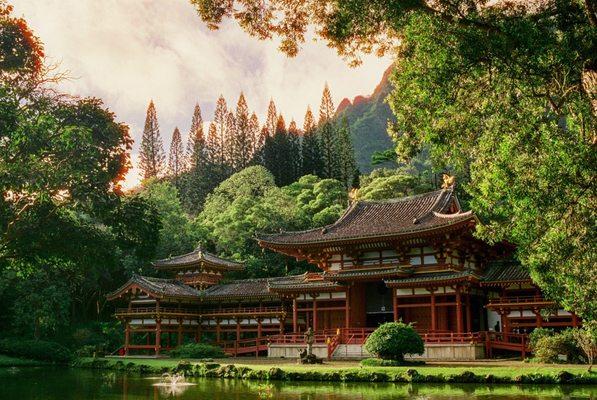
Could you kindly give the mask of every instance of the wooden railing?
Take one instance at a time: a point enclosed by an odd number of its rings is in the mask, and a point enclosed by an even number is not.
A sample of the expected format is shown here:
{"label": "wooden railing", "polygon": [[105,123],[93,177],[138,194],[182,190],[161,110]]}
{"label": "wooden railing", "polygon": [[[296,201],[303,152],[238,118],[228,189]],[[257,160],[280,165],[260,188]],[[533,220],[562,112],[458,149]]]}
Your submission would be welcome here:
{"label": "wooden railing", "polygon": [[365,343],[365,342],[368,337],[376,328],[345,328],[340,330],[342,344],[361,344]]}
{"label": "wooden railing", "polygon": [[491,358],[494,349],[506,350],[520,352],[523,359],[525,358],[527,353],[530,352],[528,335],[524,334],[510,333],[489,331],[480,333],[484,336],[484,338],[486,345],[486,355]]}
{"label": "wooden railing", "polygon": [[[270,342],[270,343],[281,344],[305,344],[305,339],[303,333],[298,333],[296,334],[289,334],[273,335],[268,337]],[[318,332],[314,334],[314,344],[326,344],[331,337],[331,335],[328,335]]]}
{"label": "wooden railing", "polygon": [[118,315],[153,315],[158,313],[166,315],[187,316],[197,317],[202,316],[211,317],[215,316],[256,315],[270,314],[271,315],[280,314],[284,312],[283,307],[242,307],[215,309],[203,310],[178,308],[164,307],[158,308],[154,307],[138,307],[129,309],[127,308],[117,308],[115,314]]}
{"label": "wooden railing", "polygon": [[258,357],[259,352],[267,350],[267,346],[269,342],[269,337],[263,337],[259,338],[254,338],[237,340],[233,341],[220,342],[214,343],[221,347],[224,351],[226,353],[235,357],[239,355],[250,354],[254,354]]}
{"label": "wooden railing", "polygon": [[151,315],[158,314],[182,316],[194,316],[198,317],[200,314],[199,310],[193,309],[174,308],[166,307],[138,307],[134,308],[117,308],[115,314],[118,315]]}
{"label": "wooden railing", "polygon": [[478,332],[457,333],[451,332],[429,332],[421,335],[424,342],[429,344],[436,343],[456,344],[457,343],[478,343],[483,341],[483,337],[482,333]]}
{"label": "wooden railing", "polygon": [[555,302],[546,299],[541,296],[511,296],[507,297],[494,298],[489,299],[488,305],[493,305],[502,304],[506,305],[523,304],[555,304]]}
{"label": "wooden railing", "polygon": [[201,311],[202,315],[210,316],[229,315],[242,315],[265,314],[274,314],[283,313],[284,311],[283,307],[279,306],[271,306],[269,307],[235,307],[216,309],[210,309]]}

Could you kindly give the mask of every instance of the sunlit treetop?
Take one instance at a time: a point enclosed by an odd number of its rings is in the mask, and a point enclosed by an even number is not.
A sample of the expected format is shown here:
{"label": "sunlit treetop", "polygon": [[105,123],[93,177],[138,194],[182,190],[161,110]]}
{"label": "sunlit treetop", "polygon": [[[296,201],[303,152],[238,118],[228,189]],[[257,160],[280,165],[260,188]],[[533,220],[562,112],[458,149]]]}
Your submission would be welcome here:
{"label": "sunlit treetop", "polygon": [[594,2],[577,0],[567,1],[538,0],[518,1],[484,0],[190,0],[205,23],[212,29],[217,29],[224,19],[233,18],[250,35],[263,39],[270,39],[277,36],[281,39],[280,51],[292,56],[296,55],[310,26],[314,27],[316,34],[354,64],[359,64],[361,53],[375,53],[381,56],[399,43],[401,31],[413,12],[425,14],[450,23],[478,28],[490,34],[502,34],[504,20],[526,18],[545,19],[554,17],[570,6],[583,9],[592,26],[597,25],[597,11]]}
{"label": "sunlit treetop", "polygon": [[25,20],[21,18],[16,18],[11,15],[13,7],[2,0],[0,0],[0,70],[3,74],[19,74],[17,75],[31,74],[35,75],[41,72],[43,64],[44,54],[43,46],[40,40],[36,37],[28,26]]}

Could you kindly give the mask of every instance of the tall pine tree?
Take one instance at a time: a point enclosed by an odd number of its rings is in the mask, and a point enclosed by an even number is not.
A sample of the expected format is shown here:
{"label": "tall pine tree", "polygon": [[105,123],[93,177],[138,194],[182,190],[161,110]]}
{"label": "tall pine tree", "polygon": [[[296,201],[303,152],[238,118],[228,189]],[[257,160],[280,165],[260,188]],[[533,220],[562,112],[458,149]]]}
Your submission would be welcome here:
{"label": "tall pine tree", "polygon": [[338,138],[336,125],[333,119],[335,111],[329,88],[326,82],[323,93],[319,113],[318,131],[320,142],[322,165],[322,178],[337,178],[339,175],[339,165],[337,156],[338,144]]}
{"label": "tall pine tree", "polygon": [[355,178],[359,175],[355,158],[353,145],[352,143],[349,125],[347,119],[344,117],[338,131],[338,154],[339,174],[337,178],[339,180],[344,184],[347,189],[357,185]]}
{"label": "tall pine tree", "polygon": [[226,147],[228,114],[226,102],[223,96],[221,94],[216,104],[213,121],[216,131],[216,135],[218,142],[217,146],[212,147],[213,151],[214,163],[222,166],[226,165]]}
{"label": "tall pine tree", "polygon": [[236,146],[235,138],[236,136],[236,127],[234,114],[232,112],[228,112],[226,119],[226,125],[225,136],[224,140],[226,165],[231,172],[234,171],[236,162],[235,158],[236,150],[235,146]]}
{"label": "tall pine tree", "polygon": [[274,99],[270,99],[270,104],[269,102],[265,126],[268,132],[268,136],[273,136],[275,134],[277,126],[278,120],[278,116],[275,104],[273,100]]}
{"label": "tall pine tree", "polygon": [[184,169],[184,153],[181,135],[177,126],[174,130],[170,146],[168,162],[168,173],[176,186],[179,186],[179,179]]}
{"label": "tall pine tree", "polygon": [[190,129],[186,147],[186,168],[189,170],[196,167],[198,159],[202,159],[202,154],[196,154],[197,149],[201,152],[205,152],[205,141],[203,129],[203,124],[200,106],[196,103],[194,110]]}
{"label": "tall pine tree", "polygon": [[251,152],[253,159],[263,145],[261,139],[259,121],[257,116],[254,111],[251,115],[249,122],[249,131],[252,138],[252,142],[253,146]]}
{"label": "tall pine tree", "polygon": [[288,173],[290,183],[297,181],[300,178],[302,170],[300,135],[296,122],[291,119],[287,132],[287,159],[289,172]]}
{"label": "tall pine tree", "polygon": [[263,151],[264,166],[271,172],[277,185],[282,186],[286,184],[288,172],[285,157],[287,156],[286,149],[287,134],[286,129],[285,122],[281,114],[276,121],[276,128],[273,135],[268,135],[265,140]]}
{"label": "tall pine tree", "polygon": [[153,100],[151,100],[148,107],[141,144],[140,159],[140,168],[143,174],[143,178],[146,179],[163,175],[165,171],[165,155],[162,140],[159,129],[157,114]]}
{"label": "tall pine tree", "polygon": [[302,175],[312,174],[318,176],[323,176],[322,165],[322,159],[317,129],[311,109],[308,107],[304,118],[303,129],[303,133],[301,145],[302,169]]}
{"label": "tall pine tree", "polygon": [[241,92],[237,104],[235,116],[234,155],[233,153],[235,171],[236,170],[241,170],[245,168],[250,164],[252,157],[254,145],[254,138],[250,120],[248,107],[243,93]]}
{"label": "tall pine tree", "polygon": [[[186,208],[192,215],[196,215],[202,210],[205,199],[210,192],[220,183],[214,173],[214,169],[209,157],[210,156],[206,138],[203,132],[202,121],[199,106],[197,105],[193,116],[189,138],[187,145],[187,157],[189,161],[188,171],[186,175],[180,192],[181,200]],[[212,123],[213,128],[212,131],[216,130]],[[192,146],[189,150],[190,144]]]}
{"label": "tall pine tree", "polygon": [[213,122],[211,122],[208,129],[207,143],[207,151],[208,159],[209,163],[216,165],[220,162],[220,157],[221,151],[220,147],[221,143],[218,134],[216,124]]}

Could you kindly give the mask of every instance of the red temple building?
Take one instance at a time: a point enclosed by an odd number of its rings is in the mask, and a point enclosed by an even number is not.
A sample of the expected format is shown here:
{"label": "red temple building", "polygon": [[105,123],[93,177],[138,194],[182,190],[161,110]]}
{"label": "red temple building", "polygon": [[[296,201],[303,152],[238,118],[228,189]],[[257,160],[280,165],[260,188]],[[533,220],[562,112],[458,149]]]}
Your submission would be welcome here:
{"label": "red temple building", "polygon": [[368,335],[381,323],[400,320],[412,324],[426,342],[425,357],[431,359],[470,359],[490,357],[498,351],[515,351],[524,356],[527,351],[526,334],[536,327],[556,327],[577,326],[577,318],[543,297],[525,270],[511,260],[512,247],[504,244],[490,246],[472,236],[478,219],[469,211],[463,212],[452,187],[420,195],[391,200],[354,202],[336,222],[324,227],[302,231],[262,235],[257,239],[261,247],[316,265],[321,272],[281,277],[239,280],[220,283],[225,273],[243,270],[243,265],[197,249],[191,253],[154,262],[155,268],[172,274],[171,280],[136,276],[110,295],[108,299],[126,301],[127,308],[117,309],[116,315],[125,325],[124,353],[147,351],[157,354],[189,340],[217,343],[234,355],[267,353],[271,356],[296,357],[303,344],[302,333],[310,326],[316,333],[314,350],[318,355],[333,358],[367,357],[362,345]]}

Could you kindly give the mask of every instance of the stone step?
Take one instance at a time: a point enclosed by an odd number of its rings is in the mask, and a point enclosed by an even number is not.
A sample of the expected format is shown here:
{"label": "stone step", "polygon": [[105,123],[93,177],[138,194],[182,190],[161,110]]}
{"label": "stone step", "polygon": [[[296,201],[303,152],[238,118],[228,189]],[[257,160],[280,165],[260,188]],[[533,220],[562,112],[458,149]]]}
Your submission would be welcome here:
{"label": "stone step", "polygon": [[332,359],[360,359],[369,358],[370,354],[364,349],[363,345],[353,344],[339,344],[332,356]]}

